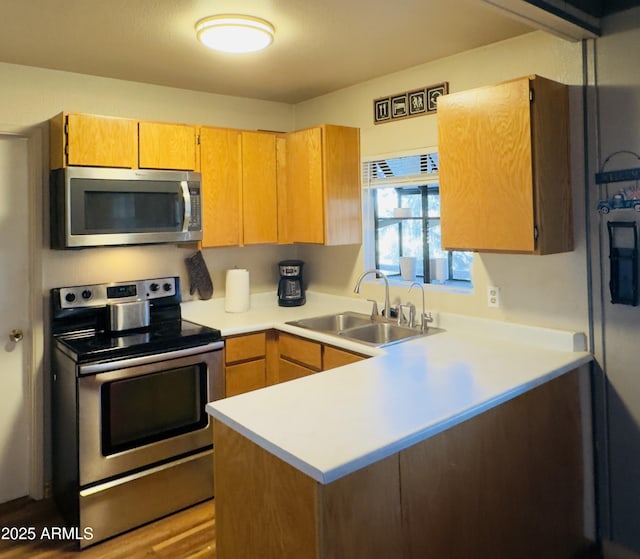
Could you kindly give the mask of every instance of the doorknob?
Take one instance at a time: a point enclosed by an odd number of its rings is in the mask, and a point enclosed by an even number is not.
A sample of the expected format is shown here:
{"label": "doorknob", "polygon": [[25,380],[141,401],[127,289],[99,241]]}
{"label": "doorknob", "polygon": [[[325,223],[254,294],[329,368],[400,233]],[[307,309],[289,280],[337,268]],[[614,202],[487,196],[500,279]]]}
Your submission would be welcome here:
{"label": "doorknob", "polygon": [[12,342],[16,343],[21,341],[23,339],[24,335],[22,330],[20,329],[12,329],[9,334],[9,338]]}

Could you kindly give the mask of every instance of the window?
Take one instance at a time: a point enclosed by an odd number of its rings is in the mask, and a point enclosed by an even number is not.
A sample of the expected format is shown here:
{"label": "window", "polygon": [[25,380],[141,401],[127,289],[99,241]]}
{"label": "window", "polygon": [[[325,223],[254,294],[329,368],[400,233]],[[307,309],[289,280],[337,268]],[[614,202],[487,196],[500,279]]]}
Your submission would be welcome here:
{"label": "window", "polygon": [[470,286],[472,253],[463,251],[446,251],[441,249],[440,203],[438,173],[438,153],[432,152],[363,162],[363,173],[365,209],[365,219],[368,223],[369,238],[366,244],[369,253],[367,260],[377,269],[384,271],[388,277],[400,276],[400,258],[404,256],[416,257],[416,280],[429,283]]}

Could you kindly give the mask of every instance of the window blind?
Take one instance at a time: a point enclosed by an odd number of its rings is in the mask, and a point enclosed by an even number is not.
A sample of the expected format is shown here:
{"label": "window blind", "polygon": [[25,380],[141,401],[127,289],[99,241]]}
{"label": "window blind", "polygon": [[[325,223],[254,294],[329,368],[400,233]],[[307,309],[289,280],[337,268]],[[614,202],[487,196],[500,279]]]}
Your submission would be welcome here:
{"label": "window blind", "polygon": [[362,165],[362,180],[364,188],[394,187],[419,185],[438,182],[439,172],[439,162],[437,153],[424,153],[419,154],[364,161]]}

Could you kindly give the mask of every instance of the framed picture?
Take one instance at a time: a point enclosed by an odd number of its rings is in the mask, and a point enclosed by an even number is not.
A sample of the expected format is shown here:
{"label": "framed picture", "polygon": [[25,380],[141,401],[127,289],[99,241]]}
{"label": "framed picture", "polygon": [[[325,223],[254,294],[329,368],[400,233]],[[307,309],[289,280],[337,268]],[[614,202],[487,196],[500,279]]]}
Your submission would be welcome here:
{"label": "framed picture", "polygon": [[440,96],[448,93],[448,82],[443,83],[426,89],[427,100],[427,112],[435,112],[437,109],[437,101]]}
{"label": "framed picture", "polygon": [[436,112],[437,108],[437,103],[439,96],[448,93],[448,82],[442,82],[442,83],[411,90],[401,93],[397,93],[374,100],[374,124],[379,124],[387,122],[420,116],[427,114]]}
{"label": "framed picture", "polygon": [[425,103],[426,94],[425,89],[414,91],[408,93],[408,109],[410,115],[415,115],[427,112],[426,111],[426,101]]}
{"label": "framed picture", "polygon": [[391,98],[391,114],[394,119],[405,117],[408,115],[407,98],[407,94],[401,94],[403,95],[398,95]]}
{"label": "framed picture", "polygon": [[374,123],[378,123],[390,120],[391,116],[391,102],[389,97],[385,98],[378,99],[374,101]]}

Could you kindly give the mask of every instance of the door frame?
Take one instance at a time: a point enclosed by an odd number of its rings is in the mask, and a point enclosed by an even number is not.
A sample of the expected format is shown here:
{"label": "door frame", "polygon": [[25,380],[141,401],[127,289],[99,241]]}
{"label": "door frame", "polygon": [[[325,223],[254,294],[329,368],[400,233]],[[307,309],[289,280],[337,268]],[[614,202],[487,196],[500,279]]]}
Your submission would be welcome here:
{"label": "door frame", "polygon": [[43,265],[45,230],[48,225],[48,218],[43,210],[45,202],[44,188],[48,166],[45,156],[48,150],[48,136],[46,132],[46,123],[30,127],[0,123],[0,134],[27,139],[28,174],[27,178],[28,186],[27,200],[28,206],[28,261],[27,288],[29,293],[28,300],[28,327],[24,337],[23,374],[27,384],[27,400],[29,429],[29,496],[34,499],[41,499],[46,496],[45,479],[44,449],[45,445],[44,426],[45,409],[44,388],[44,345],[45,330],[44,326]]}

